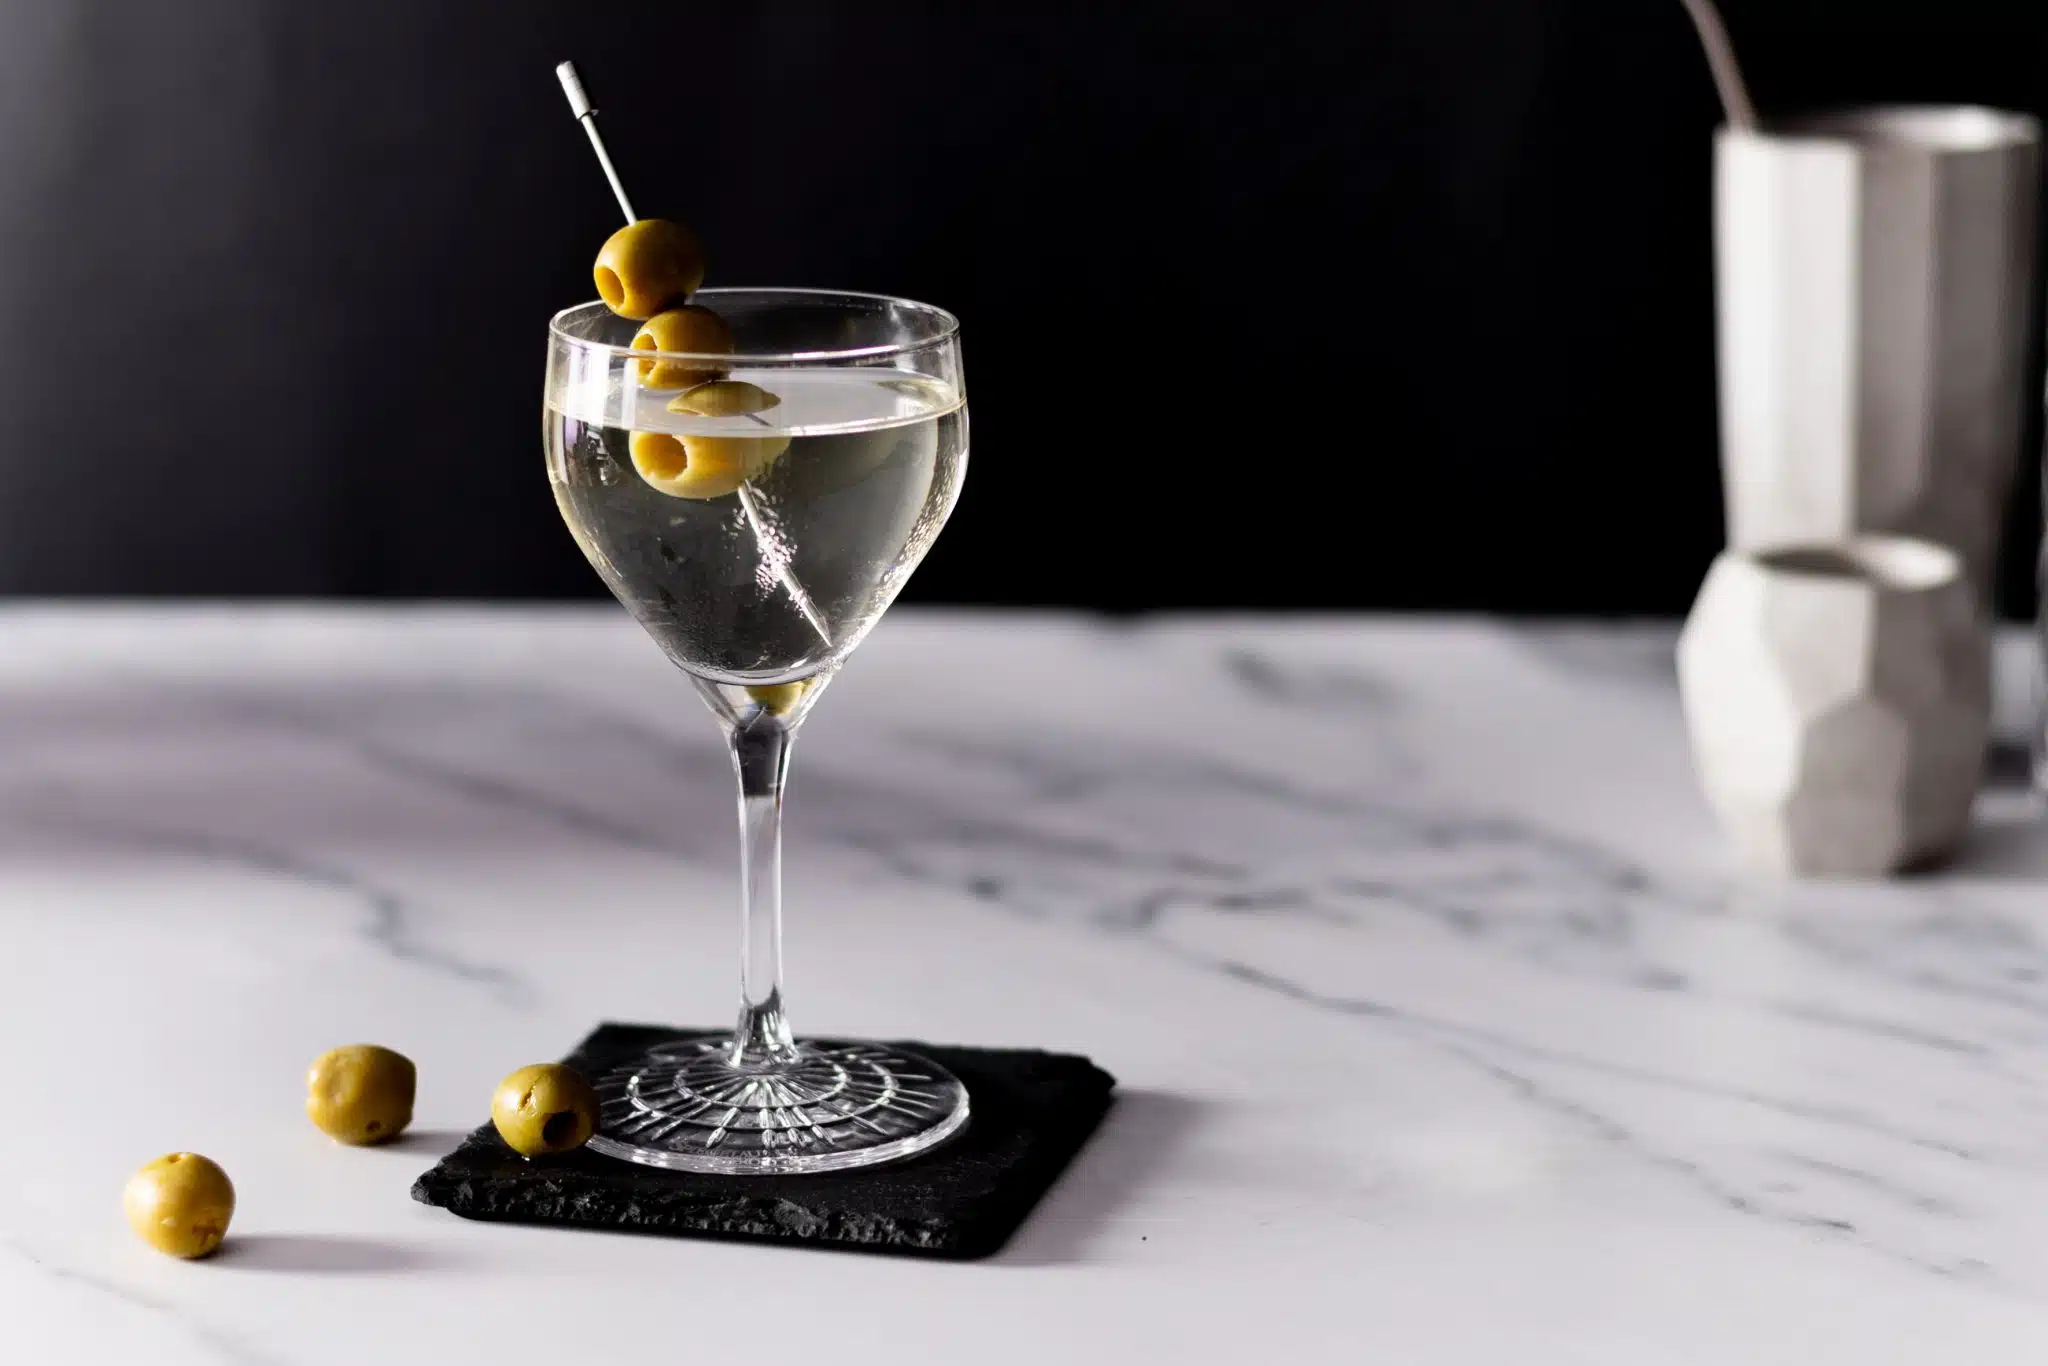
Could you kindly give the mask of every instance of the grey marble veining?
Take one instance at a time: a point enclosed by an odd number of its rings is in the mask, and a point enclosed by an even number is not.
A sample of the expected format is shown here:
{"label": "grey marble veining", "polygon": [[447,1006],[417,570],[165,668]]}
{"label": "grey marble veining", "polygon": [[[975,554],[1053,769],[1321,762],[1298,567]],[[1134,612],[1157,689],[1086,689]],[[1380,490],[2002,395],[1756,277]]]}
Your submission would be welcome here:
{"label": "grey marble veining", "polygon": [[[424,1222],[404,1188],[431,1155],[332,1151],[295,1114],[295,1072],[319,1048],[372,1032],[422,1061],[421,1129],[448,1137],[474,1122],[497,1074],[565,1045],[601,1016],[723,1019],[732,989],[732,801],[725,759],[703,709],[625,620],[609,612],[18,612],[0,675],[1,1060],[48,1118],[8,1131],[17,1188],[0,1207],[0,1296],[56,1360],[118,1360],[160,1322],[164,1361],[460,1360],[487,1342],[502,1360],[567,1360],[571,1328],[497,1325],[539,1287],[584,1323],[609,1323],[678,1286],[768,1311],[792,1284],[844,1313],[919,1303],[932,1349],[999,1333],[983,1360],[1251,1360],[1284,1345],[1408,1361],[2035,1360],[2048,1339],[2048,840],[2028,796],[1996,793],[1964,858],[1939,874],[1886,884],[1781,884],[1734,875],[1690,782],[1664,627],[1540,627],[1448,622],[1171,620],[1125,628],[1061,617],[899,613],[820,702],[796,758],[789,847],[792,997],[799,1027],[1070,1048],[1098,1056],[1133,1096],[1010,1252],[969,1278],[927,1268]],[[128,1166],[179,1145],[210,1151],[237,1175],[250,1261],[177,1267],[129,1245],[112,1198]],[[345,1276],[316,1260],[264,1270],[263,1238],[359,1238],[382,1250]],[[83,1087],[81,1058],[125,1057],[125,1081]],[[1233,1301],[1284,1305],[1284,1330],[1233,1311]],[[298,1315],[343,1315],[347,1329],[308,1334]],[[739,1327],[703,1346],[744,1351]],[[93,1295],[129,1306],[100,1322]]]}

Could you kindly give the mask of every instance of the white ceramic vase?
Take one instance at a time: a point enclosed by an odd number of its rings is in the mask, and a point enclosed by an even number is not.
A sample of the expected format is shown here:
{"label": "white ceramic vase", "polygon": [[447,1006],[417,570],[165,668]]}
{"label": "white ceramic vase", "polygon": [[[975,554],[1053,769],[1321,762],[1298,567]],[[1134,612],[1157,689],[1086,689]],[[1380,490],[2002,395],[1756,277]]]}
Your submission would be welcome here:
{"label": "white ceramic vase", "polygon": [[1716,144],[1716,261],[1722,452],[1729,545],[1750,547],[1881,532],[1930,539],[1960,552],[1973,585],[1988,601],[2006,498],[2016,469],[2026,407],[2025,361],[2034,279],[2039,127],[2029,116],[1961,107],[1854,109],[1719,133]]}
{"label": "white ceramic vase", "polygon": [[1877,876],[1935,861],[1955,850],[1966,830],[1985,755],[1989,714],[1989,633],[1958,557],[1940,545],[1904,538],[1865,536],[1829,543],[1722,553],[1700,590],[1677,651],[1681,688],[1696,768],[1710,803],[1742,860],[1752,867],[1801,876]]}

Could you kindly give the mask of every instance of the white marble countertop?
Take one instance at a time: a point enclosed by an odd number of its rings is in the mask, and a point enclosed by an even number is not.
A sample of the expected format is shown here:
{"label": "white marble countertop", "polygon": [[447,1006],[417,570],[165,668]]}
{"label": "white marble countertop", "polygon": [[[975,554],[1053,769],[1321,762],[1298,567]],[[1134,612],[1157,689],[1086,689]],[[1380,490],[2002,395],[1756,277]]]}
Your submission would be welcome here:
{"label": "white marble countertop", "polygon": [[[737,984],[730,778],[709,715],[618,611],[23,609],[0,615],[0,1361],[41,1363],[890,1362],[1883,1363],[2040,1362],[2048,1340],[2048,838],[2021,797],[1994,798],[1960,867],[1895,885],[1775,885],[1732,876],[1690,780],[1669,665],[1670,634],[1437,622],[1172,620],[1127,628],[1072,617],[897,613],[820,704],[796,757],[789,850],[789,989],[799,1029],[1085,1051],[1121,1079],[1120,1105],[1003,1256],[975,1265],[471,1223],[408,1199],[412,1178],[479,1119],[502,1072],[563,1051],[601,1017],[724,1024]],[[362,1039],[398,1046],[421,1064],[417,1133],[389,1150],[337,1149],[301,1116],[303,1068],[324,1047]],[[221,1160],[241,1193],[229,1252],[195,1265],[153,1255],[126,1230],[117,1193],[134,1165],[177,1147]]]}

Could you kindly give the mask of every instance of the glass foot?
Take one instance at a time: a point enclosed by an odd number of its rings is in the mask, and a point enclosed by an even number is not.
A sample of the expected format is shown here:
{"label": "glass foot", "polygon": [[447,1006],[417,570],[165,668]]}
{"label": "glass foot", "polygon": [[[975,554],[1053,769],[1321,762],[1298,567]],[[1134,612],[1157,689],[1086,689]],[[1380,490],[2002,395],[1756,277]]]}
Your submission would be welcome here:
{"label": "glass foot", "polygon": [[968,1095],[960,1082],[940,1066],[910,1053],[870,1043],[800,1042],[792,1059],[732,1062],[729,1035],[661,1044],[595,1079],[601,1106],[599,1128],[588,1147],[606,1155],[655,1167],[736,1175],[813,1173],[862,1167],[899,1159],[933,1147],[958,1130],[969,1116]]}

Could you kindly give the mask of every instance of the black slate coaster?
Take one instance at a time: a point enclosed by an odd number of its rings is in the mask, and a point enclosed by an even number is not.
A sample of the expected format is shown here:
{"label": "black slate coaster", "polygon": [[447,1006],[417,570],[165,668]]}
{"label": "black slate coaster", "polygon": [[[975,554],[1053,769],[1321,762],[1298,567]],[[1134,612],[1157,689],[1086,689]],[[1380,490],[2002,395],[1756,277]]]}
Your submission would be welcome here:
{"label": "black slate coaster", "polygon": [[[813,1176],[731,1177],[645,1167],[585,1151],[531,1162],[512,1153],[487,1122],[414,1184],[413,1198],[472,1219],[580,1226],[682,1236],[809,1242],[852,1249],[959,1259],[983,1258],[999,1250],[1093,1132],[1109,1106],[1115,1079],[1083,1057],[1030,1050],[1000,1050],[904,1043],[950,1070],[967,1087],[972,1111],[967,1126],[939,1148],[893,1165]],[[714,1032],[603,1023],[564,1062],[589,1077],[651,1044]]]}

